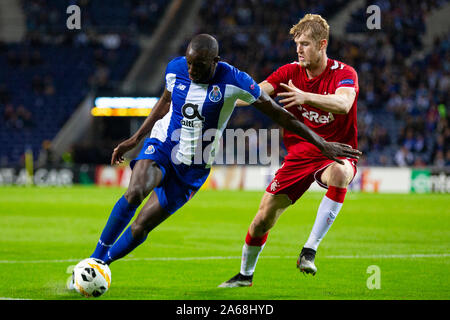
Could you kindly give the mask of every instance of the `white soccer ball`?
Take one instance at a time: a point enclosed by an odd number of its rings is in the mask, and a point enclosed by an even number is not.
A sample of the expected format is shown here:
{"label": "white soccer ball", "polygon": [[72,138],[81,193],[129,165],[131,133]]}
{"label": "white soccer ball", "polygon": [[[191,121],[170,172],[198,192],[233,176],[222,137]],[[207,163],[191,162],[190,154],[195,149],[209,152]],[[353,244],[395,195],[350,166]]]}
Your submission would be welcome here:
{"label": "white soccer ball", "polygon": [[93,258],[88,258],[79,262],[75,267],[73,271],[73,283],[75,288],[77,292],[86,297],[98,297],[102,295],[109,289],[111,282],[111,272],[109,266],[101,260]]}

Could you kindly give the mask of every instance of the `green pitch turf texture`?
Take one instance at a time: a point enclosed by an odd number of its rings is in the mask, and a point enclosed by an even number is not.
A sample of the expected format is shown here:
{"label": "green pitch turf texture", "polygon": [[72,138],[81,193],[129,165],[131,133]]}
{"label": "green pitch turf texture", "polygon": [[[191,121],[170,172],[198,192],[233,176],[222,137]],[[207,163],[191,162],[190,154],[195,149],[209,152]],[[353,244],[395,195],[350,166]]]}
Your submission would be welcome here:
{"label": "green pitch turf texture", "polygon": [[[269,237],[256,269],[253,288],[216,288],[221,283],[239,272],[241,250],[248,226],[255,213],[263,192],[205,191],[200,192],[186,205],[151,233],[146,242],[126,257],[111,264],[112,284],[110,290],[98,299],[225,300],[244,299],[285,300],[326,299],[450,299],[450,208],[449,195],[399,195],[348,193],[344,207],[320,247],[316,260],[318,271],[315,277],[302,275],[296,268],[296,259],[311,230],[322,193],[308,193],[282,215]],[[79,260],[88,257],[92,252],[113,205],[125,189],[91,187],[47,188],[2,187],[0,194],[0,299],[85,299],[76,293],[66,290],[65,286],[70,274],[66,271]],[[369,266],[379,267],[380,289],[368,289],[368,278],[374,275]]]}

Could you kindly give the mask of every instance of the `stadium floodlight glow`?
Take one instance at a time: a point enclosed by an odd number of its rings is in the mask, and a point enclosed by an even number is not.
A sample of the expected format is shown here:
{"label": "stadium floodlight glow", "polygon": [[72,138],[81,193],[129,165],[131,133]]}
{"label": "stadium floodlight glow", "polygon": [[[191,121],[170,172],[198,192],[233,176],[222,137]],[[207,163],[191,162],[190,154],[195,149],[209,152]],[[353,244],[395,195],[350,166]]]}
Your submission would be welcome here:
{"label": "stadium floodlight glow", "polygon": [[94,101],[94,106],[91,110],[91,114],[94,116],[101,116],[105,117],[116,116],[141,116],[145,117],[149,115],[153,107],[160,98],[154,97],[97,97]]}

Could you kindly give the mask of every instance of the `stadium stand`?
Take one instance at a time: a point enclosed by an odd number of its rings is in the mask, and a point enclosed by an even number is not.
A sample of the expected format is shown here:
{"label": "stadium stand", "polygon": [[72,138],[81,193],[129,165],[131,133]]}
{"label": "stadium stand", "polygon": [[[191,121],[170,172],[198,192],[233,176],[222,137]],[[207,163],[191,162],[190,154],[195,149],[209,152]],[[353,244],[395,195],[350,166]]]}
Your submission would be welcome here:
{"label": "stadium stand", "polygon": [[[347,34],[345,38],[334,37],[331,29],[328,55],[354,67],[359,74],[360,93],[358,104],[358,115],[359,147],[365,154],[360,161],[360,165],[408,165],[421,166],[430,165],[441,166],[450,164],[450,154],[447,150],[450,138],[447,109],[449,104],[449,48],[450,32],[434,40],[434,45],[424,58],[408,61],[413,52],[422,50],[422,38],[426,30],[425,16],[445,5],[448,1],[383,1],[368,1],[354,12],[346,28]],[[195,32],[209,32],[216,35],[221,45],[221,57],[226,61],[246,71],[258,81],[262,81],[278,67],[296,59],[295,48],[288,34],[290,26],[307,12],[321,14],[329,20],[338,13],[343,1],[319,1],[314,3],[265,0],[263,6],[255,1],[204,2],[199,17],[199,24]],[[237,108],[230,121],[229,127],[258,128],[273,127],[269,119],[251,108]],[[371,4],[379,4],[382,14],[382,30],[367,30],[365,8]],[[184,53],[187,41],[179,51],[180,56]]]}
{"label": "stadium stand", "polygon": [[[10,44],[0,43],[0,115],[0,143],[2,147],[0,163],[4,165],[15,165],[22,162],[25,148],[31,148],[36,159],[43,143],[53,139],[87,93],[91,90],[114,90],[124,78],[135,60],[140,50],[136,38],[139,33],[148,34],[152,32],[160,14],[165,9],[165,1],[134,1],[114,0],[106,2],[97,0],[65,1],[53,1],[32,0],[21,2],[26,15],[27,33],[23,42]],[[78,4],[83,11],[83,29],[71,31],[66,28],[66,7],[71,4]]]}
{"label": "stadium stand", "polygon": [[353,64],[359,72],[361,89],[359,108],[359,146],[366,154],[366,163],[370,165],[413,165],[417,167],[428,165],[440,166],[444,163],[450,164],[450,153],[442,162],[439,151],[446,146],[439,146],[438,140],[449,142],[448,115],[445,110],[449,103],[449,47],[450,33],[448,32],[441,37],[435,38],[433,48],[422,58],[412,59],[412,53],[423,50],[423,36],[426,30],[426,17],[430,12],[443,6],[449,1],[392,1],[384,0],[375,2],[381,9],[383,19],[382,30],[378,31],[368,32],[361,14],[370,3],[366,1],[365,5],[353,13],[347,28],[348,34],[365,32],[361,41],[351,44],[354,54],[346,54],[346,43],[341,43],[337,46],[331,45],[337,50],[338,56],[344,56],[343,61]]}
{"label": "stadium stand", "polygon": [[113,0],[103,1],[99,0],[59,1],[32,0],[28,1],[23,1],[23,7],[27,17],[27,28],[29,32],[36,31],[50,35],[54,34],[58,35],[67,31],[66,26],[66,10],[68,6],[74,4],[78,5],[83,13],[83,26],[91,31],[95,29],[96,32],[105,33],[118,33],[123,32],[130,33],[151,34],[154,30],[160,18],[166,7],[168,1],[162,0],[133,0],[129,1],[121,0]]}
{"label": "stadium stand", "polygon": [[[23,42],[17,43],[0,43],[0,142],[2,146],[0,165],[14,165],[22,163],[25,148],[31,148],[36,159],[41,149],[45,152],[50,142],[89,91],[117,90],[141,52],[137,39],[139,35],[152,35],[170,1],[126,0],[70,0],[64,1],[22,0],[22,7],[26,17],[27,34]],[[450,166],[448,113],[449,97],[449,32],[434,38],[430,48],[425,48],[423,42],[427,27],[427,17],[450,2],[445,0],[411,1],[378,0],[374,2],[364,1],[363,5],[351,14],[344,38],[330,35],[329,56],[353,66],[359,73],[360,94],[358,104],[359,149],[365,153],[359,165],[383,165]],[[262,81],[279,66],[295,60],[295,48],[288,34],[290,26],[306,13],[319,13],[329,20],[333,19],[348,2],[344,0],[296,1],[274,0],[252,1],[205,1],[193,23],[194,28],[177,52],[172,52],[172,57],[184,54],[188,40],[192,34],[206,32],[216,36],[221,46],[222,59],[246,71],[257,81]],[[268,118],[251,108],[236,109],[229,124],[229,128],[277,128]],[[81,6],[85,30],[69,32],[65,26],[65,10],[70,3]],[[380,6],[382,13],[382,30],[367,30],[365,9],[370,3]]]}

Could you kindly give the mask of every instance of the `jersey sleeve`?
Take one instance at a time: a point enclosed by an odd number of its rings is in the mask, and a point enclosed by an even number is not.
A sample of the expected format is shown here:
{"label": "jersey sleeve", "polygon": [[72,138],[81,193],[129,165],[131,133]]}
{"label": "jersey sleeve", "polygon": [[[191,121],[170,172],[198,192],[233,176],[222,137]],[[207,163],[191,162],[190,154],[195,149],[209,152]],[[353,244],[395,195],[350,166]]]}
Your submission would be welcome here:
{"label": "jersey sleeve", "polygon": [[267,77],[266,81],[271,84],[274,89],[274,94],[272,95],[275,95],[284,90],[279,84],[283,83],[287,84],[290,79],[291,79],[290,74],[291,67],[289,64],[283,66],[279,68],[270,75]]}
{"label": "jersey sleeve", "polygon": [[176,78],[176,70],[177,60],[179,59],[175,59],[171,61],[170,61],[167,66],[166,68],[165,75],[165,86],[168,91],[171,92],[173,91],[173,88],[175,84]]}
{"label": "jersey sleeve", "polygon": [[359,90],[358,79],[356,71],[352,68],[348,67],[338,71],[340,72],[336,75],[335,81],[336,85],[335,86],[335,92],[338,88],[345,87],[353,88],[357,91]]}
{"label": "jersey sleeve", "polygon": [[235,85],[240,88],[237,98],[242,100],[250,104],[254,102],[259,98],[261,94],[261,90],[258,84],[245,72],[235,69],[235,75],[234,73],[235,81]]}

